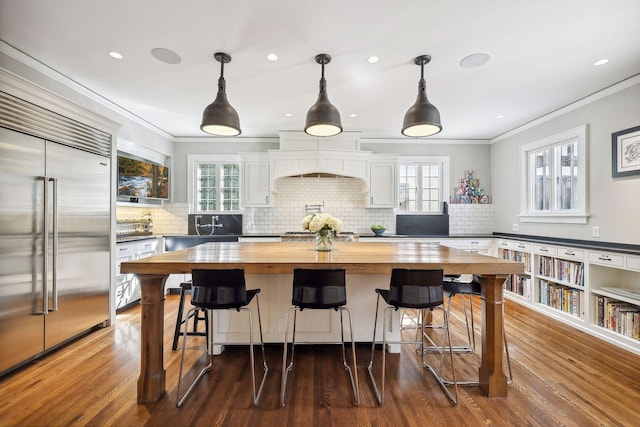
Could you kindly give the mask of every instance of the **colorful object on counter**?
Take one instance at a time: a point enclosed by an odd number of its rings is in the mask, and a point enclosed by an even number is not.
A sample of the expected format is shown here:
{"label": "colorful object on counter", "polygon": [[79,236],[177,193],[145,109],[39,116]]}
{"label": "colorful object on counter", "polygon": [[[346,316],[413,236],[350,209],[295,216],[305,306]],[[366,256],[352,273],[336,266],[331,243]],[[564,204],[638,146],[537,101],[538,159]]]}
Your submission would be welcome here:
{"label": "colorful object on counter", "polygon": [[469,170],[465,171],[464,178],[460,179],[460,183],[458,187],[454,189],[454,195],[451,196],[451,204],[489,204],[490,200],[489,196],[485,194],[484,188],[480,187],[480,180],[473,177],[473,171]]}

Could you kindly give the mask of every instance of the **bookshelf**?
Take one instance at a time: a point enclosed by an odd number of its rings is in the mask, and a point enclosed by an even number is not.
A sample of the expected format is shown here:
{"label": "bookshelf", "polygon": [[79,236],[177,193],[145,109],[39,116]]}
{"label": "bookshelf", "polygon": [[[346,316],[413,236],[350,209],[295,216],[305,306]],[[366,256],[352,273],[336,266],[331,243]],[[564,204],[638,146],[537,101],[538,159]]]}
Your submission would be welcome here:
{"label": "bookshelf", "polygon": [[537,244],[532,247],[536,261],[536,270],[535,279],[537,294],[536,302],[546,307],[574,317],[582,321],[585,319],[584,300],[584,252],[568,248]]}
{"label": "bookshelf", "polygon": [[589,251],[589,273],[592,297],[591,312],[592,323],[604,336],[630,343],[630,345],[640,343],[640,256],[607,252]]}
{"label": "bookshelf", "polygon": [[496,238],[496,253],[498,257],[521,262],[525,265],[525,275],[511,275],[505,282],[505,298],[528,306],[547,315],[635,353],[640,355],[640,256],[632,251],[601,251],[589,245],[566,246],[564,241],[539,243],[536,239]]}
{"label": "bookshelf", "polygon": [[513,275],[509,276],[504,285],[504,290],[513,298],[518,298],[524,301],[528,301],[531,293],[531,280],[532,274],[531,251],[532,245],[529,243],[515,241],[504,239],[498,239],[497,246],[498,257],[523,263],[524,265],[525,274],[521,275]]}

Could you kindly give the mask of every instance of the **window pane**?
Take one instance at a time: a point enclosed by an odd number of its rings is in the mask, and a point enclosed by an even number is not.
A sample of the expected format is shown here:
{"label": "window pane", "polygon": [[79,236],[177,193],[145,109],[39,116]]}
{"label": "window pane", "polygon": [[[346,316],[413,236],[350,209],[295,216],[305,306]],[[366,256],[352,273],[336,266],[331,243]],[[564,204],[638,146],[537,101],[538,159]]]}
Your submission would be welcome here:
{"label": "window pane", "polygon": [[404,165],[400,165],[399,192],[399,211],[412,212],[416,211],[416,197],[417,187],[416,183],[417,179],[417,166],[406,164]]}
{"label": "window pane", "polygon": [[556,162],[556,182],[557,186],[556,199],[557,210],[573,210],[577,205],[577,182],[578,178],[577,155],[577,143],[576,141],[559,146],[555,148]]}
{"label": "window pane", "polygon": [[422,210],[424,212],[439,212],[441,194],[440,181],[440,165],[436,164],[422,164]]}
{"label": "window pane", "polygon": [[222,197],[221,210],[226,211],[239,210],[239,195],[240,191],[239,189],[240,183],[239,170],[239,164],[233,163],[222,164],[222,184],[220,190]]}
{"label": "window pane", "polygon": [[550,209],[551,180],[549,164],[549,150],[544,150],[530,154],[531,155],[534,174],[533,189],[533,198],[534,200],[533,209],[537,211],[544,211]]}

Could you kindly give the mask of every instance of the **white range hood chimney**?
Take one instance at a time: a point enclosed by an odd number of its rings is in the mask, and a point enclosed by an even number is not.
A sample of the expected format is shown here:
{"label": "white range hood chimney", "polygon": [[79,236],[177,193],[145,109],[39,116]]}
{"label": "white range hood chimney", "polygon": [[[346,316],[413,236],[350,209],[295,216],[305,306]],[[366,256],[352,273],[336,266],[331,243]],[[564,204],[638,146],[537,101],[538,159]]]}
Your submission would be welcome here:
{"label": "white range hood chimney", "polygon": [[338,176],[358,178],[366,181],[368,177],[367,170],[367,162],[371,159],[372,152],[359,150],[360,142],[359,143],[360,132],[345,132],[333,137],[313,137],[303,132],[296,131],[280,132],[280,150],[269,150],[268,154],[270,166],[270,178],[272,183],[279,178],[299,176]]}

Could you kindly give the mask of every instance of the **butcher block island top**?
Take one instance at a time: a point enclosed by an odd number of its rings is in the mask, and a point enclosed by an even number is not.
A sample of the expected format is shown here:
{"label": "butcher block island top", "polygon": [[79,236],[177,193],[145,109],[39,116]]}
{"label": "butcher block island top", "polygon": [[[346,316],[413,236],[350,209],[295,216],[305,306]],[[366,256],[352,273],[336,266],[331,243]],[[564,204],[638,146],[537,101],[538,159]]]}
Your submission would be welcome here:
{"label": "butcher block island top", "polygon": [[332,251],[324,252],[315,250],[314,242],[222,242],[209,243],[136,261],[122,262],[121,273],[152,274],[167,274],[190,273],[192,268],[207,268],[216,269],[243,268],[247,274],[291,274],[294,268],[345,268],[349,274],[381,274],[390,273],[393,268],[418,268],[443,269],[445,274],[523,274],[523,264],[488,256],[476,254],[431,243],[409,242],[334,242]]}
{"label": "butcher block island top", "polygon": [[[375,287],[388,288],[389,275],[393,268],[426,269],[443,269],[445,274],[478,274],[482,287],[482,359],[479,371],[480,388],[488,397],[507,397],[507,379],[503,371],[503,308],[502,285],[509,274],[524,274],[524,264],[488,256],[472,253],[431,243],[411,242],[335,242],[331,252],[316,252],[314,242],[222,242],[210,243],[121,264],[121,273],[135,273],[140,280],[141,294],[141,362],[138,384],[138,403],[157,401],[165,392],[165,373],[163,357],[164,307],[164,286],[169,274],[191,273],[192,268],[224,269],[241,268],[249,275],[267,275],[260,281],[263,292],[269,292],[272,287],[267,278],[293,273],[294,268],[345,268],[347,275],[353,275],[348,284],[348,292],[356,292],[354,302],[361,302],[373,297]],[[366,304],[360,311],[362,320],[376,309]],[[290,296],[282,293],[284,301],[272,301],[272,304],[290,304]],[[280,312],[281,305],[273,307]],[[286,309],[280,314],[284,316]]]}

